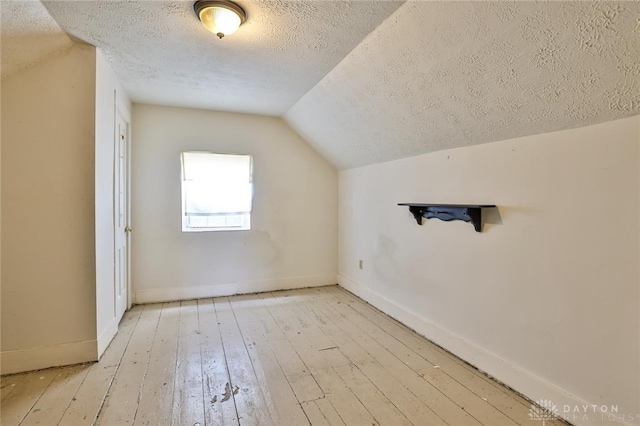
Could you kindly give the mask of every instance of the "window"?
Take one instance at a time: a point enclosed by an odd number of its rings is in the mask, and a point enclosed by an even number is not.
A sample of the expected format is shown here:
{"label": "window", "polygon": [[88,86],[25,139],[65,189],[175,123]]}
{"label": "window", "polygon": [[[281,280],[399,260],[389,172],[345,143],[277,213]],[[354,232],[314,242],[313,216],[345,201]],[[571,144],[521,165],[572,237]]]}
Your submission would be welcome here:
{"label": "window", "polygon": [[252,202],[252,159],[250,155],[231,155],[202,152],[183,152],[181,156],[182,170],[182,232],[238,230],[246,230],[250,229]]}

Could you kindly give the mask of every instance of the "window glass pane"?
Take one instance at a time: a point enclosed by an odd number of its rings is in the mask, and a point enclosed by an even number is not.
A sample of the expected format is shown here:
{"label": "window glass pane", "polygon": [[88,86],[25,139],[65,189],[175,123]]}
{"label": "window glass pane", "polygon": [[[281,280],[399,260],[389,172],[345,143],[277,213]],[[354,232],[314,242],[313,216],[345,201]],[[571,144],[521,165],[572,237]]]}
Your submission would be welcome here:
{"label": "window glass pane", "polygon": [[183,231],[196,230],[250,229],[250,214],[252,206],[252,170],[251,155],[230,155],[201,152],[183,152],[181,156],[182,164],[182,195]]}
{"label": "window glass pane", "polygon": [[231,215],[198,216],[189,216],[185,218],[186,226],[189,228],[204,228],[202,229],[213,228],[228,229],[232,228],[239,229],[250,229],[249,225],[250,221],[250,213],[245,214]]}

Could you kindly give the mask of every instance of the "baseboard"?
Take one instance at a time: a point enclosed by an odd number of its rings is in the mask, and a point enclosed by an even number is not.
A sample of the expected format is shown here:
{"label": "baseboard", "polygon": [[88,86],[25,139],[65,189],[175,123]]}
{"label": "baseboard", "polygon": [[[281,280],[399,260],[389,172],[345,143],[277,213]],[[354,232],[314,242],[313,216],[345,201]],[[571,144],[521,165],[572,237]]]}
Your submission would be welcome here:
{"label": "baseboard", "polygon": [[590,426],[598,424],[617,425],[632,425],[618,418],[611,421],[608,417],[608,413],[604,413],[599,406],[591,404],[524,369],[507,361],[479,346],[449,331],[414,312],[409,311],[381,294],[343,276],[338,274],[338,285],[366,301],[382,311],[470,364],[520,393],[531,400],[536,401],[544,400],[551,401],[557,406],[562,418],[566,408],[582,410],[584,406],[585,413],[569,413],[567,419],[571,424]]}
{"label": "baseboard", "polygon": [[97,360],[97,340],[84,341],[24,349],[4,351],[0,353],[0,375],[8,374],[74,364],[93,361]]}
{"label": "baseboard", "polygon": [[189,287],[180,287],[149,289],[134,289],[134,300],[136,304],[163,302],[201,298],[216,297],[263,292],[330,285],[336,285],[336,275],[318,275],[314,276],[308,276],[256,281]]}
{"label": "baseboard", "polygon": [[111,320],[105,329],[100,334],[97,341],[97,358],[99,359],[107,348],[112,340],[118,332],[118,321],[114,316]]}

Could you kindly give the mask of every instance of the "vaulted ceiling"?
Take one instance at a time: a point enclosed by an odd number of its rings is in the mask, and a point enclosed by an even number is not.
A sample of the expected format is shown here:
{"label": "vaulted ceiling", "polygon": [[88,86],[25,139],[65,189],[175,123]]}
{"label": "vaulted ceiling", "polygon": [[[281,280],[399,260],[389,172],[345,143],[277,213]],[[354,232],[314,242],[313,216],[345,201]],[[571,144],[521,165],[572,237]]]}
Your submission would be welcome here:
{"label": "vaulted ceiling", "polygon": [[69,47],[69,36],[100,47],[134,102],[148,103],[281,116],[336,167],[342,169],[436,151],[592,124],[640,113],[640,2],[582,2],[471,2],[411,1],[406,3],[369,0],[324,1],[238,0],[248,13],[248,21],[234,34],[220,41],[200,26],[189,1],[2,1],[2,75],[9,74],[45,55]]}
{"label": "vaulted ceiling", "polygon": [[0,3],[1,60],[1,74],[3,78],[13,74],[26,67],[30,66],[49,55],[68,49],[73,43],[69,37],[51,17],[45,7],[38,1],[4,0]]}
{"label": "vaulted ceiling", "polygon": [[466,146],[593,124],[640,113],[640,2],[465,2],[407,2],[375,30],[285,115],[285,120],[338,168],[346,168],[406,157],[448,148]]}

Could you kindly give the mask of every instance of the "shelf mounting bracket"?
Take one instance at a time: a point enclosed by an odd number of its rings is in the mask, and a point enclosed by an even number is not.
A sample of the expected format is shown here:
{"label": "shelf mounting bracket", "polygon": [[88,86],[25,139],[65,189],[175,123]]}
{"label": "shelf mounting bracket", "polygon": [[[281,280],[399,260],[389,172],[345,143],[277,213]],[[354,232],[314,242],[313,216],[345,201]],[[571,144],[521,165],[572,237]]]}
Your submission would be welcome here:
{"label": "shelf mounting bracket", "polygon": [[474,205],[452,204],[432,204],[410,203],[400,203],[397,205],[408,206],[410,212],[414,217],[419,225],[422,225],[422,218],[436,218],[445,221],[459,220],[469,222],[473,225],[476,232],[482,232],[483,224],[483,220],[482,209],[487,208],[495,208],[495,205]]}

